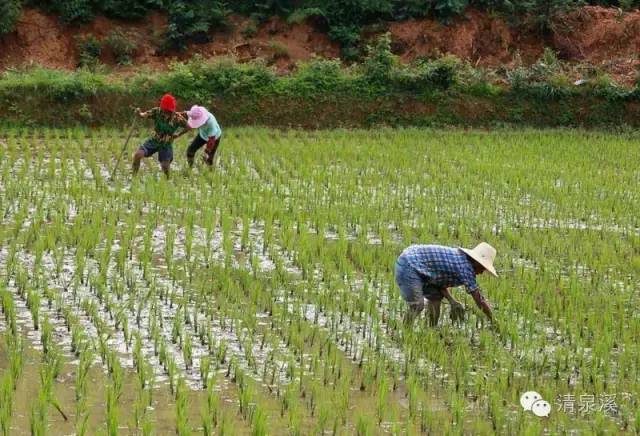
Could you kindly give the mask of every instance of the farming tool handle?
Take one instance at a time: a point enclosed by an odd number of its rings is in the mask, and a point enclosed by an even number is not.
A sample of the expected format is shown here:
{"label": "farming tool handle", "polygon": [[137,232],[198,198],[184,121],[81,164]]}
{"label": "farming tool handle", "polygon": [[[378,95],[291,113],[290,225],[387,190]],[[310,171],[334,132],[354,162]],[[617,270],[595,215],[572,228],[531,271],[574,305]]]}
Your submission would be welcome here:
{"label": "farming tool handle", "polygon": [[130,127],[128,135],[124,145],[114,167],[113,171],[111,175],[111,180],[113,181],[121,160],[125,152],[127,147],[135,128],[138,119],[139,109],[136,108],[135,111],[136,112]]}

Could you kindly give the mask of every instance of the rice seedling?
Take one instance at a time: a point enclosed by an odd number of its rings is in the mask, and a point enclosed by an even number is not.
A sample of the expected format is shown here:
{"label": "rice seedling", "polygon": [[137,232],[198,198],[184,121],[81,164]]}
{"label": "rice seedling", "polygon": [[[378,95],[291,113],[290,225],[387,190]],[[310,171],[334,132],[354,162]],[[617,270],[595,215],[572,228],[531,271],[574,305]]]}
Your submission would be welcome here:
{"label": "rice seedling", "polygon": [[254,436],[263,436],[268,434],[268,430],[267,417],[260,406],[256,406],[252,413],[251,422],[251,434]]}
{"label": "rice seedling", "polygon": [[117,394],[113,385],[109,384],[106,390],[106,429],[109,436],[114,436],[118,434],[118,417]]}
{"label": "rice seedling", "polygon": [[[75,399],[76,419],[76,433],[116,432],[120,420],[146,434],[153,430],[152,394],[167,387],[177,404],[172,428],[190,431],[189,421],[200,418],[204,433],[293,433],[458,433],[462,434],[607,432],[616,427],[634,431],[639,419],[628,393],[638,392],[638,320],[630,309],[637,303],[638,198],[629,187],[637,185],[637,148],[626,135],[566,131],[474,132],[403,130],[309,132],[244,129],[231,132],[216,171],[194,170],[188,178],[175,178],[170,185],[147,174],[133,182],[123,174],[108,182],[113,152],[120,142],[118,131],[41,130],[48,147],[41,153],[28,132],[16,129],[5,132],[0,167],[0,299],[11,375],[0,378],[0,393],[8,400],[21,373],[24,347],[41,344],[44,363],[63,355],[77,361]],[[468,246],[485,238],[497,246],[501,280],[478,279],[496,310],[496,321],[491,329],[463,291],[453,290],[467,308],[466,319],[454,326],[445,315],[437,330],[418,322],[411,328],[403,326],[405,307],[394,282],[393,265],[403,247],[416,241]],[[520,393],[538,388],[549,401],[563,394],[619,394],[619,413],[587,416],[565,414],[555,408],[547,420],[533,421],[530,415],[515,413]],[[93,364],[106,368],[109,380],[103,398],[107,414],[98,429],[88,417],[89,373]],[[47,411],[34,395],[31,422],[36,432]],[[10,408],[0,406],[0,428],[12,425]],[[207,389],[206,404],[195,405],[198,389]],[[193,416],[184,400],[202,415]]]}
{"label": "rice seedling", "polygon": [[186,412],[187,414],[188,403],[186,390],[186,386],[183,378],[180,378],[178,381],[176,393],[176,433],[180,436],[186,436],[191,434],[191,429],[188,422]]}
{"label": "rice seedling", "polygon": [[208,384],[210,380],[211,364],[211,359],[205,356],[200,359],[200,378],[204,389],[208,389]]}

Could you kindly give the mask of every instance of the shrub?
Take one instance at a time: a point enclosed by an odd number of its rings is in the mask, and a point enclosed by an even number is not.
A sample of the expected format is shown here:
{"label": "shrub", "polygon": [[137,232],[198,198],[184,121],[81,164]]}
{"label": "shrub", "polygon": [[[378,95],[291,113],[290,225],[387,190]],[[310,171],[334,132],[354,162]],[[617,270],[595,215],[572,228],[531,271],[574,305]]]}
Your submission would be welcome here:
{"label": "shrub", "polygon": [[507,80],[511,86],[513,90],[520,90],[525,88],[531,77],[531,72],[528,68],[524,67],[519,67],[514,69],[507,72]]}
{"label": "shrub", "polygon": [[105,38],[104,43],[112,52],[117,63],[121,65],[130,65],[132,62],[132,57],[136,50],[136,45],[122,32],[118,30],[114,30]]}
{"label": "shrub", "polygon": [[432,3],[430,0],[405,0],[405,1],[394,3],[394,11],[393,13],[394,19],[402,20],[414,17],[423,17],[427,15],[431,9]]}
{"label": "shrub", "polygon": [[21,4],[20,0],[3,0],[0,4],[0,35],[6,34],[15,30],[15,26],[19,17],[21,10]]}
{"label": "shrub", "polygon": [[253,20],[249,20],[249,21],[246,25],[241,32],[241,33],[243,37],[248,39],[252,38],[257,34],[258,30],[256,22]]}
{"label": "shrub", "polygon": [[397,57],[391,51],[391,37],[389,32],[380,36],[373,45],[367,46],[367,55],[363,64],[364,77],[371,83],[382,84],[389,81],[393,69],[397,62]]}
{"label": "shrub", "polygon": [[310,8],[300,8],[293,11],[287,18],[287,24],[297,24],[304,23],[308,19],[312,17],[326,17],[322,9],[317,7]]}
{"label": "shrub", "polygon": [[30,0],[28,4],[40,7],[48,12],[58,14],[64,23],[88,22],[92,20],[96,13],[102,13],[110,17],[125,19],[138,19],[143,18],[151,9],[162,9],[163,5],[161,0],[50,0]]}
{"label": "shrub", "polygon": [[134,20],[143,18],[152,8],[159,6],[159,2],[152,0],[104,0],[99,2],[101,10],[104,14],[110,17],[117,18]]}
{"label": "shrub", "polygon": [[275,40],[271,40],[269,43],[269,48],[272,52],[272,60],[283,59],[288,59],[290,55],[289,50],[287,46]]}
{"label": "shrub", "polygon": [[171,66],[171,71],[157,76],[155,80],[147,81],[145,86],[150,86],[151,91],[155,93],[162,93],[170,90],[179,96],[197,101],[205,101],[213,95],[253,95],[263,93],[271,89],[275,81],[275,74],[261,62],[252,62],[244,64],[237,64],[231,59],[217,59],[212,62],[196,57],[191,61],[187,63],[176,63]]}
{"label": "shrub", "polygon": [[317,58],[307,63],[302,63],[298,65],[297,72],[285,81],[281,81],[281,86],[280,91],[289,93],[299,96],[307,96],[324,94],[340,90],[343,92],[350,86],[349,82],[353,80],[353,76],[349,74],[348,70],[343,70],[340,60],[330,60]]}
{"label": "shrub", "polygon": [[628,92],[616,84],[607,73],[599,72],[588,84],[592,94],[606,99],[611,100],[627,96]]}
{"label": "shrub", "polygon": [[461,14],[468,5],[468,0],[437,0],[434,7],[436,15],[442,18],[447,19],[453,16]]}
{"label": "shrub", "polygon": [[456,70],[455,79],[456,84],[462,89],[473,95],[480,96],[493,96],[498,94],[500,90],[500,87],[494,84],[499,80],[496,72],[482,68],[475,67],[468,62],[460,63],[460,67]]}
{"label": "shrub", "polygon": [[418,73],[422,80],[430,84],[436,88],[445,90],[452,86],[455,82],[456,78],[456,74],[460,66],[460,60],[454,56],[445,56],[445,57],[431,61],[421,62],[417,65],[419,73]]}
{"label": "shrub", "polygon": [[340,43],[342,47],[354,47],[360,40],[360,27],[353,25],[338,25],[331,27],[328,34],[331,39]]}
{"label": "shrub", "polygon": [[15,95],[15,93],[37,95],[41,97],[47,97],[60,102],[67,102],[84,97],[96,95],[100,91],[107,92],[118,88],[106,83],[105,76],[87,71],[80,71],[71,73],[57,70],[49,70],[42,68],[36,68],[25,72],[13,71],[5,71],[0,82],[0,95]]}
{"label": "shrub", "polygon": [[184,50],[189,42],[205,42],[209,41],[208,31],[212,27],[226,27],[226,17],[228,14],[225,3],[219,0],[196,0],[192,1],[176,1],[170,2],[168,7],[169,21],[168,29],[165,35],[165,41],[164,48],[171,50]]}
{"label": "shrub", "polygon": [[414,92],[418,92],[438,90],[447,90],[456,83],[456,77],[461,64],[459,59],[453,56],[449,56],[434,60],[420,60],[415,65],[397,69],[393,77],[394,84],[404,91]]}
{"label": "shrub", "polygon": [[87,104],[83,104],[78,110],[78,117],[85,123],[92,123],[94,119],[91,109]]}
{"label": "shrub", "polygon": [[79,23],[84,23],[92,21],[94,17],[94,11],[90,0],[52,0],[52,6],[60,15],[60,19],[65,23],[70,23],[74,22]]}
{"label": "shrub", "polygon": [[82,67],[92,69],[96,67],[99,62],[99,58],[102,50],[100,41],[94,36],[90,35],[84,39],[81,37],[77,37],[76,40],[77,47],[79,54],[79,66]]}

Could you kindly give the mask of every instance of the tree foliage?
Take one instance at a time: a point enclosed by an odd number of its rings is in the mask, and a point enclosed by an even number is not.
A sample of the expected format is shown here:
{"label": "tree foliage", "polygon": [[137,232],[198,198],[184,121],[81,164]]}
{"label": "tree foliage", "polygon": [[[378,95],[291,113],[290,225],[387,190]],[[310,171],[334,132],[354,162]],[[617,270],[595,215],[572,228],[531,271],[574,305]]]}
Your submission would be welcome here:
{"label": "tree foliage", "polygon": [[21,10],[21,4],[20,0],[2,0],[0,3],[0,35],[11,32],[15,29],[15,26]]}
{"label": "tree foliage", "polygon": [[167,10],[169,17],[169,26],[165,36],[165,49],[184,49],[189,42],[207,42],[209,38],[207,33],[213,28],[225,26],[225,19],[228,12],[224,3],[219,0],[194,0],[190,1],[173,1],[167,2]]}

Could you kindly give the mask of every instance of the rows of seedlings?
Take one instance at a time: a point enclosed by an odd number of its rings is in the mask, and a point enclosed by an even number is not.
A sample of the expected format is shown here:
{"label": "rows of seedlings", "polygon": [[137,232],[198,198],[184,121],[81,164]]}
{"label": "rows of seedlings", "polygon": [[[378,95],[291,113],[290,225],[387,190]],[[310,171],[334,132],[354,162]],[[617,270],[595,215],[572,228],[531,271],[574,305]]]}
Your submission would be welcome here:
{"label": "rows of seedlings", "polygon": [[[3,380],[3,399],[16,391],[26,343],[42,359],[28,423],[32,433],[45,432],[49,424],[87,435],[101,429],[113,435],[128,427],[147,434],[169,429],[183,435],[192,432],[315,433],[507,433],[640,431],[638,384],[640,318],[633,312],[638,303],[640,225],[635,214],[640,198],[631,187],[640,181],[632,138],[601,133],[520,131],[478,132],[403,130],[309,132],[244,129],[227,132],[215,169],[175,167],[171,179],[165,180],[150,159],[134,179],[124,163],[110,176],[124,138],[116,130],[7,130],[0,158],[0,270],[3,316],[0,328],[5,338],[0,365],[13,368]],[[495,310],[495,322],[487,322],[463,290],[453,292],[466,305],[466,320],[454,325],[445,310],[439,326],[432,329],[421,319],[409,327],[402,322],[406,307],[394,283],[393,266],[404,246],[418,242],[471,247],[484,239],[497,248],[500,279],[478,279]],[[534,388],[555,406],[550,418],[542,420],[521,410],[519,395]],[[554,400],[571,394],[574,398],[615,399],[615,404],[574,413],[557,408]],[[2,409],[2,426],[21,425],[14,403]],[[97,367],[104,383],[98,394],[87,387]],[[70,364],[74,386],[61,382]],[[185,150],[180,142],[176,147],[177,164]],[[73,390],[72,402],[66,404],[65,389]],[[95,413],[94,402],[101,404],[104,414]]]}

